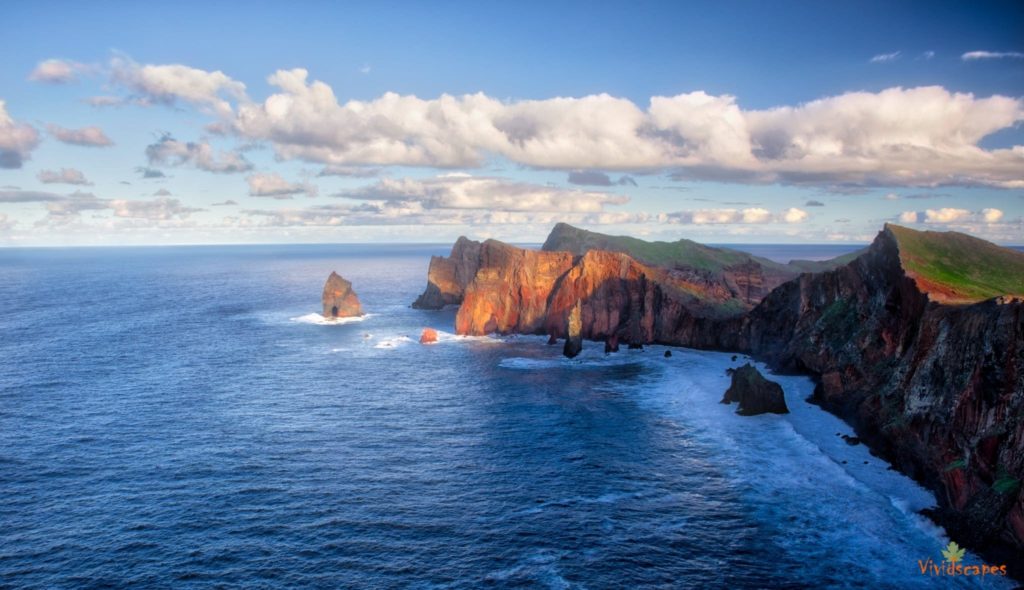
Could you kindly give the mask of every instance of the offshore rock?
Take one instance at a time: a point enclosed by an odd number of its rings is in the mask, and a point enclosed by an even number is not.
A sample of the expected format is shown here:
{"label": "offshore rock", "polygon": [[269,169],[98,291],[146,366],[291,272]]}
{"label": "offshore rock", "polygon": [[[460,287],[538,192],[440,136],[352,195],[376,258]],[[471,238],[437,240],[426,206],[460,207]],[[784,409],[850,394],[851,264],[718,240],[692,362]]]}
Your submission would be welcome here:
{"label": "offshore rock", "polygon": [[766,379],[755,367],[748,363],[736,369],[732,374],[732,381],[722,400],[725,405],[734,402],[739,402],[738,414],[745,415],[757,415],[766,413],[785,414],[790,413],[785,402],[783,388],[777,383]]}
{"label": "offshore rock", "polygon": [[325,284],[322,296],[323,316],[330,319],[337,318],[354,317],[363,315],[360,302],[350,283],[335,272],[331,272]]}
{"label": "offshore rock", "polygon": [[568,317],[567,324],[567,335],[563,350],[564,357],[573,358],[579,354],[582,350],[581,326],[582,327],[580,308],[580,303],[578,300],[573,307]]}
{"label": "offshore rock", "polygon": [[422,344],[436,343],[438,340],[438,334],[436,330],[431,328],[425,328],[422,332],[419,341]]}

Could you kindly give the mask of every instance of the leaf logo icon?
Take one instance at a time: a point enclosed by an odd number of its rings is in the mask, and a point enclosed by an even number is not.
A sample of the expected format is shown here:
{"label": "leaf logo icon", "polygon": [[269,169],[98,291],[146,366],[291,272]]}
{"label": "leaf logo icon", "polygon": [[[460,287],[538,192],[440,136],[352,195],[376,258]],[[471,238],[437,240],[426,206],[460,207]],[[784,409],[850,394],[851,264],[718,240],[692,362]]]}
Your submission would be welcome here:
{"label": "leaf logo icon", "polygon": [[951,563],[956,563],[961,560],[965,552],[965,549],[959,547],[957,543],[951,541],[947,547],[942,551],[942,555]]}

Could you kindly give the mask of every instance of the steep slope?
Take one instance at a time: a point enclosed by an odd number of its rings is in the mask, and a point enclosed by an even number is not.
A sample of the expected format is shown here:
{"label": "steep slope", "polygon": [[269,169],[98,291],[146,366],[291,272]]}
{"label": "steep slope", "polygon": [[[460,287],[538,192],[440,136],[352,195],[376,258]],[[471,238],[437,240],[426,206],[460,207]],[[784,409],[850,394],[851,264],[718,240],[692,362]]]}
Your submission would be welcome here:
{"label": "steep slope", "polygon": [[411,306],[418,309],[440,309],[447,305],[457,305],[462,303],[464,291],[468,283],[474,278],[479,267],[481,246],[480,242],[470,240],[465,237],[460,237],[453,246],[449,257],[432,256],[428,271],[428,284],[424,291]]}
{"label": "steep slope", "polygon": [[[781,369],[808,372],[821,377],[815,397],[827,408],[850,420],[869,444],[900,468],[939,491],[940,517],[955,539],[1002,559],[1024,552],[1024,495],[1020,489],[1024,473],[1024,300],[1006,295],[983,300],[977,294],[982,287],[937,281],[930,269],[941,268],[957,277],[985,270],[966,270],[980,250],[998,256],[1001,265],[996,278],[1005,279],[1008,272],[1018,272],[1012,281],[1001,283],[1012,289],[1024,284],[1024,272],[1010,271],[1024,262],[1024,255],[960,234],[939,234],[886,225],[867,252],[842,268],[815,275],[806,274],[778,288],[747,316],[735,339],[725,338],[721,345],[750,352]],[[994,282],[982,282],[986,294],[998,292]],[[957,294],[957,304],[948,304],[950,292]]]}

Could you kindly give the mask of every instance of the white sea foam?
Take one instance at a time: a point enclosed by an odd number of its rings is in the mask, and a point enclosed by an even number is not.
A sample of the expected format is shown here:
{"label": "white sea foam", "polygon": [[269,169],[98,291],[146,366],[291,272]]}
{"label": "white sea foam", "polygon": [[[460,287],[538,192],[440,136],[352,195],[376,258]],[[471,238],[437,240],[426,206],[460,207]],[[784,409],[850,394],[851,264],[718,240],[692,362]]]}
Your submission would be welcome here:
{"label": "white sea foam", "polygon": [[374,345],[374,348],[381,349],[397,348],[414,342],[416,341],[408,336],[402,335],[383,339]]}
{"label": "white sea foam", "polygon": [[301,323],[330,326],[343,325],[362,322],[373,317],[373,314],[365,314],[361,316],[338,318],[327,318],[318,313],[310,313],[305,315],[291,318],[291,321]]}

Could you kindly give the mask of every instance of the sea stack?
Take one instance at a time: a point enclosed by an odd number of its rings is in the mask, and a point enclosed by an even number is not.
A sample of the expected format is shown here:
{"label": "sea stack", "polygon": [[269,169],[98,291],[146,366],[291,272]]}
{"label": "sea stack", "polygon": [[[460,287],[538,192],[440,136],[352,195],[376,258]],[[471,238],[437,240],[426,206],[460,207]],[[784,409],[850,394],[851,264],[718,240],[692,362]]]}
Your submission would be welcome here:
{"label": "sea stack", "polygon": [[352,287],[351,283],[336,273],[332,271],[325,284],[322,297],[323,309],[323,317],[330,319],[337,318],[354,317],[363,315],[360,302]]}
{"label": "sea stack", "polygon": [[569,358],[575,358],[582,350],[582,335],[581,304],[578,299],[569,314],[567,324],[567,335],[563,350],[563,354]]}
{"label": "sea stack", "polygon": [[749,363],[733,371],[731,385],[722,399],[722,403],[740,402],[737,413],[744,415],[756,415],[766,413],[786,414],[790,412],[785,402],[783,390],[779,384],[768,380],[753,366]]}

